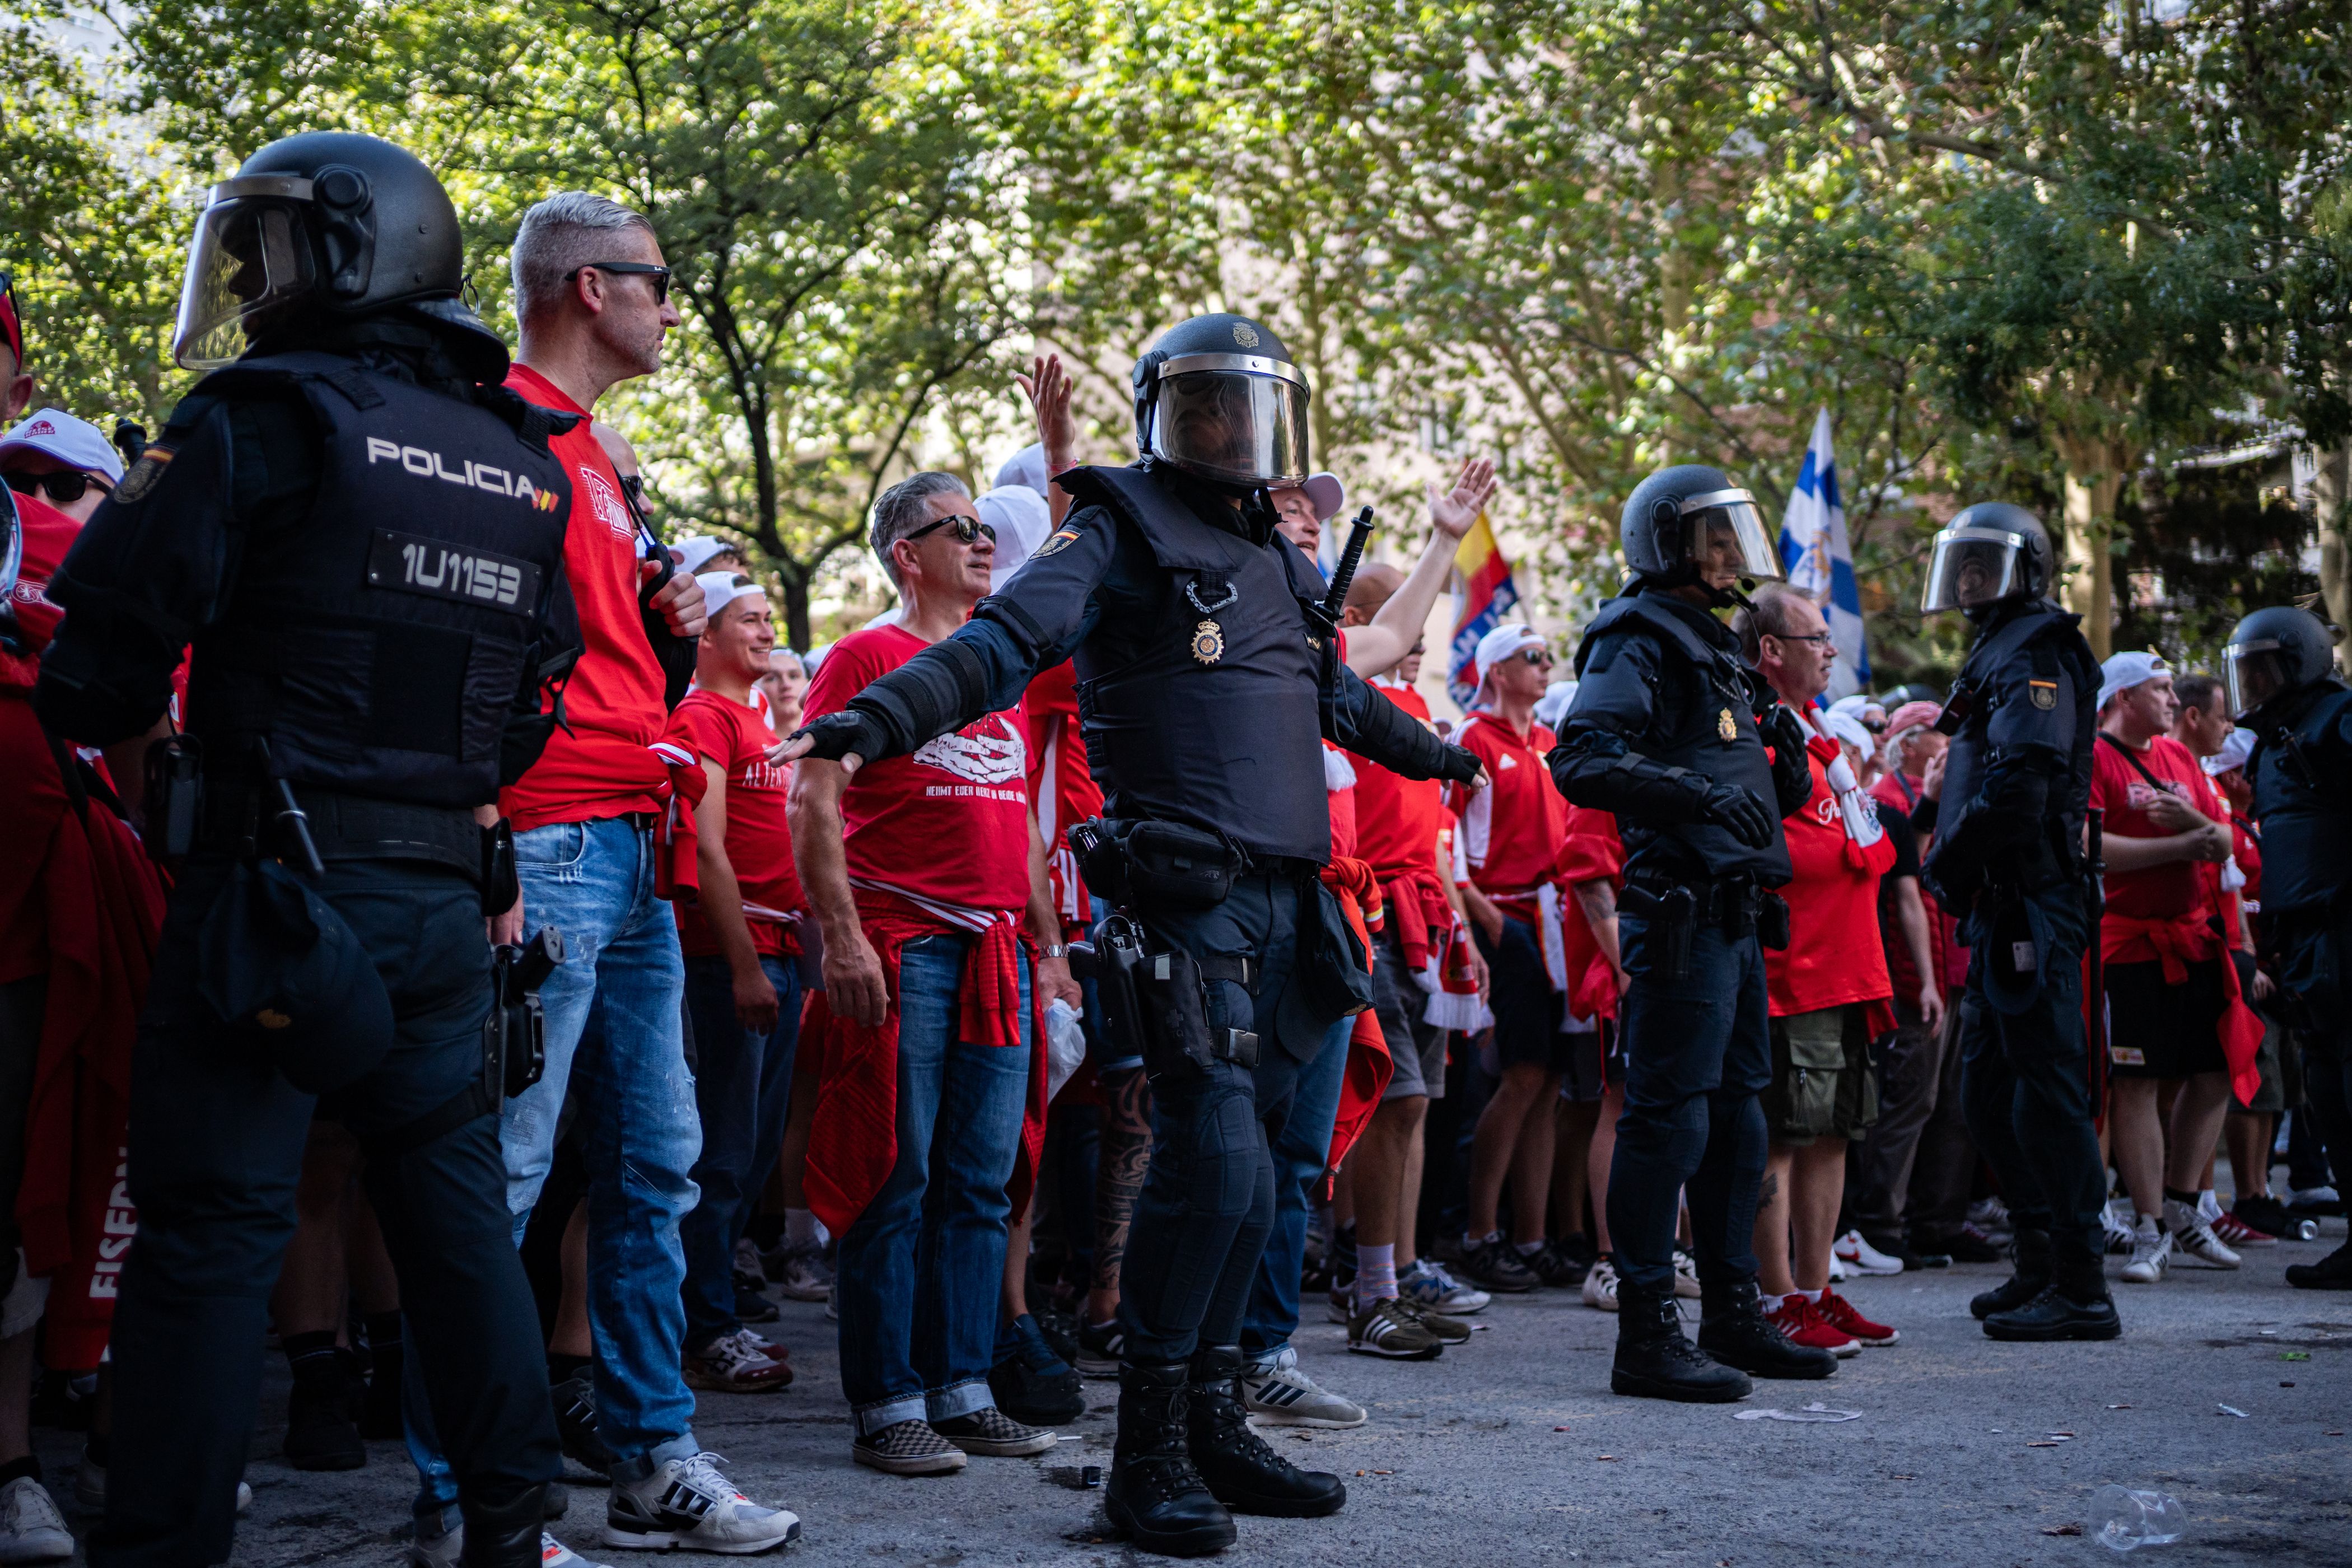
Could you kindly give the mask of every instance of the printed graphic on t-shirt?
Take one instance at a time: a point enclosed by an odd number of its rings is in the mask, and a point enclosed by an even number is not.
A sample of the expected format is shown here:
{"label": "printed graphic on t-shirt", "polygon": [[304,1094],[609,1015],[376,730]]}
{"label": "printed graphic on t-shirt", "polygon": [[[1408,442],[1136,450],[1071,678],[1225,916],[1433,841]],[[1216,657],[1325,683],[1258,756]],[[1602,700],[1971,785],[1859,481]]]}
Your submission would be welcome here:
{"label": "printed graphic on t-shirt", "polygon": [[593,467],[583,465],[574,468],[573,476],[581,484],[593,516],[607,526],[616,537],[635,540],[635,524],[617,489]]}
{"label": "printed graphic on t-shirt", "polygon": [[925,790],[929,797],[974,795],[974,786],[990,786],[1015,783],[1021,786],[1009,791],[980,790],[984,798],[1025,801],[1025,742],[1011,725],[996,726],[992,717],[964,731],[940,735],[917,750],[910,758],[915,763],[940,769],[967,783],[961,785],[929,784]]}

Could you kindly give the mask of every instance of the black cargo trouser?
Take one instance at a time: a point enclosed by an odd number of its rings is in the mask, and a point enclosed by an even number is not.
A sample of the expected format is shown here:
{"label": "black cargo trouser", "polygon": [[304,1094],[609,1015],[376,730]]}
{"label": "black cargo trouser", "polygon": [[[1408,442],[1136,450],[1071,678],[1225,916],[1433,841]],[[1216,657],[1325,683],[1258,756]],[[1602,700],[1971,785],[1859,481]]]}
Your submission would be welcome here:
{"label": "black cargo trouser", "polygon": [[108,1514],[88,1553],[94,1568],[205,1568],[230,1558],[236,1493],[255,1418],[268,1300],[296,1223],[295,1194],[313,1111],[344,1121],[372,1151],[364,1180],[399,1279],[408,1329],[421,1347],[436,1424],[467,1497],[498,1498],[556,1478],[561,1468],[538,1319],[514,1242],[496,1115],[482,1113],[418,1146],[397,1152],[398,1133],[467,1090],[481,1071],[490,965],[478,893],[468,878],[433,864],[336,860],[315,887],[373,954],[397,1021],[392,1049],[365,1078],[321,1103],[221,1030],[197,992],[197,932],[227,870],[219,864],[192,866],[172,898],[133,1057],[128,1178],[140,1219],[117,1306],[110,1345],[115,1396]]}

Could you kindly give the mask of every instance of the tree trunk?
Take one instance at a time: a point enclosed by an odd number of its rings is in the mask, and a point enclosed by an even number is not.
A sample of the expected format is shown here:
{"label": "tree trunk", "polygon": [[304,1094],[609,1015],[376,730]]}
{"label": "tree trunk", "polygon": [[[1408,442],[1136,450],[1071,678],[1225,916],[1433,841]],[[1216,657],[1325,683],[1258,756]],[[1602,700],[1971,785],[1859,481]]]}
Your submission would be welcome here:
{"label": "tree trunk", "polygon": [[[2352,442],[2346,442],[2331,451],[2320,453],[2313,495],[2320,556],[2319,572],[2325,609],[2329,621],[2338,627],[2352,626]],[[2352,638],[2337,642],[2336,658],[2339,668],[2352,674]]]}
{"label": "tree trunk", "polygon": [[784,596],[787,638],[790,648],[804,653],[810,646],[810,600],[808,584],[804,578],[783,574],[782,584]]}
{"label": "tree trunk", "polygon": [[2057,444],[2066,466],[2064,479],[2064,563],[2069,569],[2065,588],[2066,606],[2083,616],[2082,629],[2095,656],[2104,660],[2113,653],[2114,598],[2112,543],[2115,510],[2126,470],[2136,456],[2125,443],[2111,439],[2061,437]]}

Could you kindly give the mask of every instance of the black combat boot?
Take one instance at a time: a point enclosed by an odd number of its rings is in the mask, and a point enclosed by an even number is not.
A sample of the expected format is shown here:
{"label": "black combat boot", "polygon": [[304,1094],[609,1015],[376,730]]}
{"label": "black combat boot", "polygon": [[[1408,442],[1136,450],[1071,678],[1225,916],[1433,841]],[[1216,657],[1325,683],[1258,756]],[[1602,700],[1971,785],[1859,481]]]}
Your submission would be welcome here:
{"label": "black combat boot", "polygon": [[1190,1453],[1196,1468],[1215,1498],[1234,1511],[1262,1516],[1304,1518],[1321,1517],[1338,1512],[1346,1502],[1346,1488],[1335,1474],[1304,1471],[1277,1454],[1249,1426],[1237,1386],[1242,1357],[1237,1345],[1200,1347],[1192,1363],[1187,1421]]}
{"label": "black combat boot", "polygon": [[2013,1237],[2013,1274],[2008,1281],[1973,1297],[1969,1307],[1979,1321],[2023,1306],[2046,1289],[2052,1279],[2052,1240],[2046,1230],[2018,1227]]}
{"label": "black combat boot", "polygon": [[1684,1334],[1672,1290],[1650,1290],[1622,1280],[1618,1288],[1619,1332],[1612,1374],[1612,1393],[1694,1403],[1727,1403],[1744,1398],[1753,1390],[1749,1378],[1737,1368],[1720,1363],[1693,1345]]}
{"label": "black combat boot", "polygon": [[1718,1284],[1702,1279],[1702,1321],[1697,1337],[1698,1348],[1715,1359],[1756,1377],[1815,1381],[1834,1375],[1838,1358],[1829,1350],[1793,1344],[1761,1311],[1759,1288],[1752,1278]]}
{"label": "black combat boot", "polygon": [[1187,1451],[1188,1365],[1179,1363],[1121,1364],[1116,1441],[1105,1492],[1105,1512],[1138,1550],[1160,1555],[1202,1557],[1232,1545],[1237,1535],[1229,1511],[1211,1493],[1193,1467]]}
{"label": "black combat boot", "polygon": [[2301,1289],[2342,1290],[2352,1289],[2352,1241],[2314,1263],[2289,1265],[2284,1272],[2289,1285]]}
{"label": "black combat boot", "polygon": [[2107,1291],[2102,1254],[2081,1249],[2053,1250],[2052,1281],[2028,1303],[1986,1317],[1982,1330],[1988,1337],[2002,1341],[2040,1342],[2068,1340],[2105,1341],[2121,1336],[2120,1320]]}
{"label": "black combat boot", "polygon": [[461,1494],[459,1507],[464,1524],[464,1538],[458,1560],[461,1568],[539,1568],[545,1511],[545,1484],[522,1487],[497,1497],[482,1498]]}
{"label": "black combat boot", "polygon": [[351,1352],[334,1344],[331,1331],[291,1335],[286,1347],[292,1378],[284,1448],[285,1458],[293,1468],[305,1471],[335,1471],[359,1468],[366,1463],[366,1451],[352,1414],[358,1393]]}

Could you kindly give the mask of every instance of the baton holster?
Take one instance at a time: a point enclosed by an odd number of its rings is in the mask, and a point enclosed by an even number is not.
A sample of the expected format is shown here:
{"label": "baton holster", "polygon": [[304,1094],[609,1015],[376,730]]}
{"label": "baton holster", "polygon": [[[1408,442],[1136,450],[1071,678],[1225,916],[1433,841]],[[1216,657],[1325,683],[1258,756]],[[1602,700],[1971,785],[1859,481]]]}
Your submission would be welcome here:
{"label": "baton holster", "polygon": [[1756,917],[1756,927],[1760,945],[1767,950],[1786,951],[1791,939],[1791,919],[1790,906],[1780,895],[1769,890],[1760,890]]}
{"label": "baton holster", "polygon": [[480,900],[483,914],[494,918],[513,908],[520,894],[511,821],[502,816],[495,825],[482,829],[481,848]]}
{"label": "baton holster", "polygon": [[[1113,914],[1101,924],[1093,942],[1072,943],[1070,952],[1074,974],[1096,981],[1106,1033],[1141,1055],[1150,1079],[1204,1071],[1213,1060],[1228,1060],[1246,1068],[1256,1065],[1259,1039],[1254,1031],[1234,1028],[1213,1031],[1209,1024],[1203,969],[1199,960],[1179,945],[1148,952],[1143,927],[1128,914]],[[1225,959],[1219,966],[1245,973],[1248,961]]]}
{"label": "baton holster", "polygon": [[203,819],[202,745],[195,736],[179,732],[163,738],[150,746],[144,757],[144,842],[152,858],[161,862],[180,859],[194,852]]}
{"label": "baton holster", "polygon": [[1675,982],[1685,978],[1688,971],[1692,941],[1696,923],[1697,900],[1689,888],[1677,884],[1657,889],[1628,882],[1619,899],[1621,910],[1644,921],[1656,942],[1664,977]]}
{"label": "baton holster", "polygon": [[525,945],[502,944],[494,949],[492,973],[493,995],[491,1011],[485,1022],[483,1089],[491,1106],[524,1092],[539,1081],[544,1071],[544,1015],[539,992],[548,975],[564,961],[564,943],[558,929],[545,926]]}

